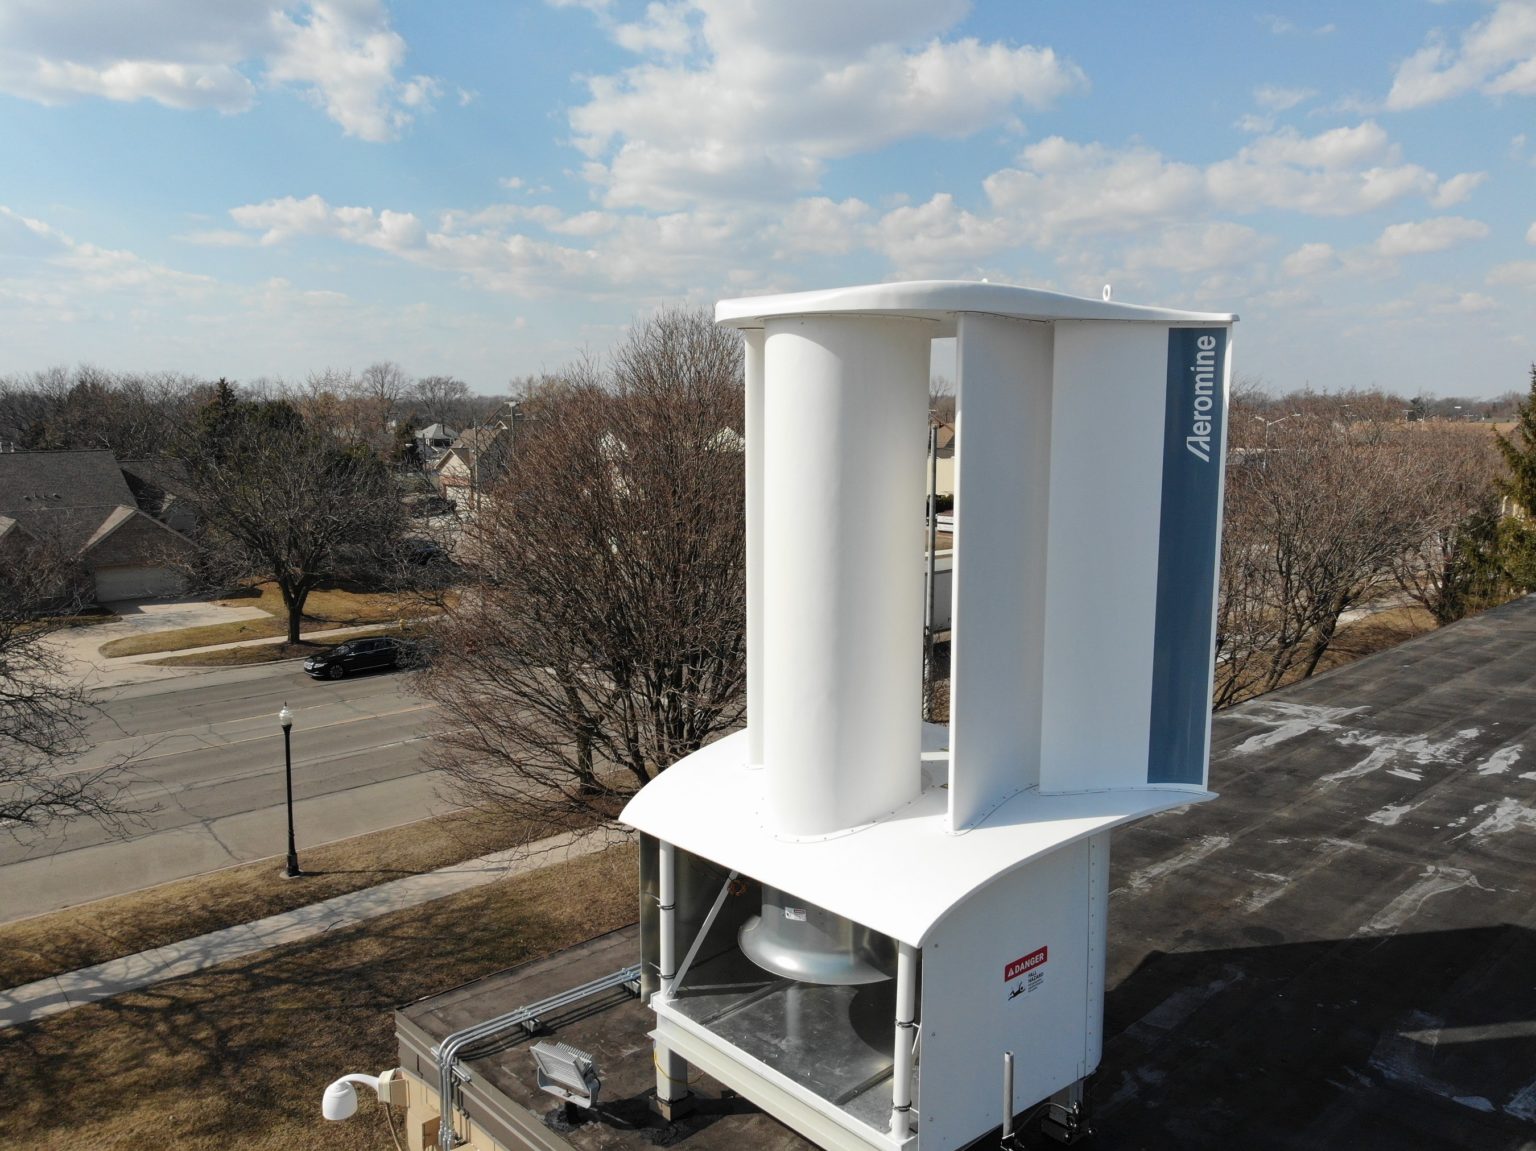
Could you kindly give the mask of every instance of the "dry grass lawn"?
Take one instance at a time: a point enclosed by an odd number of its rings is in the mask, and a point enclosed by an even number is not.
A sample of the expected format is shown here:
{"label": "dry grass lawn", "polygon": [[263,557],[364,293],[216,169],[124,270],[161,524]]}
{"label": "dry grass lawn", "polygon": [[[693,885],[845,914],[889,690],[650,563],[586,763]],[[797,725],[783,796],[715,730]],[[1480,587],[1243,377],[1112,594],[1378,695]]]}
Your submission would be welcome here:
{"label": "dry grass lawn", "polygon": [[283,880],[279,859],[263,860],[0,926],[0,987],[12,987],[253,920],[402,877],[428,871],[552,834],[548,826],[489,821],[472,813],[460,813],[368,835],[302,851],[299,862],[307,874],[303,879]]}
{"label": "dry grass lawn", "polygon": [[198,652],[192,652],[146,661],[150,666],[186,666],[201,667],[242,666],[302,658],[328,650],[341,640],[383,634],[394,634],[372,629],[345,636],[312,641],[302,640],[296,644],[286,643],[260,644]]}
{"label": "dry grass lawn", "polygon": [[[272,584],[262,584],[259,596],[218,601],[222,606],[259,608],[268,613],[268,617],[130,636],[104,644],[98,654],[108,658],[170,651],[286,635],[287,617],[278,588]],[[423,607],[419,598],[406,594],[356,593],[332,589],[317,589],[306,599],[302,629],[312,631],[399,621],[420,613]]]}
{"label": "dry grass lawn", "polygon": [[364,1090],[358,1115],[346,1123],[328,1123],[320,1116],[320,1097],[326,1083],[346,1072],[376,1073],[396,1063],[392,1008],[633,922],[636,902],[634,849],[621,848],[491,885],[335,933],[0,1033],[0,1079],[6,1086],[5,1122],[0,1125],[0,1149],[149,1148],[189,1151],[284,1151],[303,1146],[335,1151],[391,1151],[383,1110]]}
{"label": "dry grass lawn", "polygon": [[1416,604],[1379,612],[1342,627],[1319,667],[1320,672],[1352,662],[1356,659],[1393,647],[1417,635],[1437,629],[1434,617],[1424,608]]}
{"label": "dry grass lawn", "polygon": [[345,640],[382,636],[418,636],[423,631],[421,627],[407,624],[403,631],[397,626],[366,628],[357,629],[321,640],[302,640],[298,643],[261,644],[188,653],[147,661],[151,666],[183,666],[206,667],[239,666],[267,663],[302,658],[325,651]]}

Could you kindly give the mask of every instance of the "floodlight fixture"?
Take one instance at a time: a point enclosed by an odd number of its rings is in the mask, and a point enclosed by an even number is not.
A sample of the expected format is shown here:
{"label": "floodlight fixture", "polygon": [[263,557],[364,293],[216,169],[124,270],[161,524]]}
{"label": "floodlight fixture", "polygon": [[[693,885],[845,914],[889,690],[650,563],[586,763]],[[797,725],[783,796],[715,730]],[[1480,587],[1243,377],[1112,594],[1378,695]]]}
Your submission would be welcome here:
{"label": "floodlight fixture", "polygon": [[594,1106],[601,1086],[593,1058],[587,1053],[563,1043],[537,1043],[529,1049],[535,1061],[537,1085],[543,1090],[568,1103],[589,1109]]}

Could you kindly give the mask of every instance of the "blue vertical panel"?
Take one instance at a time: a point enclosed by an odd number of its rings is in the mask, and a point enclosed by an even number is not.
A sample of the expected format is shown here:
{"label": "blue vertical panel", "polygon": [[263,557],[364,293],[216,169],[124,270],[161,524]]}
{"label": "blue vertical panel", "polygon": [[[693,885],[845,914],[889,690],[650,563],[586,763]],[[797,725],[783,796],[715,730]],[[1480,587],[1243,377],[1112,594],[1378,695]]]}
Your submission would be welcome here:
{"label": "blue vertical panel", "polygon": [[1219,524],[1223,436],[1226,330],[1203,328],[1171,328],[1169,342],[1148,771],[1148,783],[1202,784],[1205,778]]}

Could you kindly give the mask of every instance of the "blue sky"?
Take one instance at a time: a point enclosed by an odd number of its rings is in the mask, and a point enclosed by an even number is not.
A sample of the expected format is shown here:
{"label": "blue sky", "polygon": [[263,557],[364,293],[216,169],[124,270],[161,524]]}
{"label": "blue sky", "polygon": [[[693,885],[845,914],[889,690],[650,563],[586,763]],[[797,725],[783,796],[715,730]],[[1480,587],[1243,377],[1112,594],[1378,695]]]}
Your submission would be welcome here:
{"label": "blue sky", "polygon": [[0,0],[0,376],[85,361],[110,369],[292,379],[391,358],[413,375],[455,374],[483,393],[610,345],[634,318],[656,307],[747,294],[906,278],[986,278],[1132,302],[1239,311],[1235,365],[1275,389],[1377,387],[1485,396],[1525,387],[1536,338],[1536,0],[1244,5],[1228,3],[1102,4],[1014,0],[455,0],[283,2],[279,0]]}

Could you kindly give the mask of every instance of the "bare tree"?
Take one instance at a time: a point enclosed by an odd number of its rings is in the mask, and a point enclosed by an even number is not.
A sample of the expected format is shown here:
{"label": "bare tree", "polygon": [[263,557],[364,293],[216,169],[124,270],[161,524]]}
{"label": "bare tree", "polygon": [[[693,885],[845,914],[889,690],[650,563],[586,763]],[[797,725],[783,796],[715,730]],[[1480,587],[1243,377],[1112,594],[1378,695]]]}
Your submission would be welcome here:
{"label": "bare tree", "polygon": [[390,361],[379,361],[365,367],[357,379],[357,387],[360,398],[366,408],[366,432],[377,450],[385,450],[392,442],[390,422],[395,416],[402,400],[410,392],[411,382],[399,365]]}
{"label": "bare tree", "polygon": [[0,823],[12,837],[24,838],[44,829],[88,817],[115,829],[136,813],[127,804],[125,770],[121,763],[84,770],[66,770],[84,749],[85,725],[92,706],[82,685],[71,677],[62,655],[49,640],[53,633],[67,625],[67,615],[78,608],[82,596],[79,574],[64,557],[44,543],[15,544],[8,541],[0,566]]}
{"label": "bare tree", "polygon": [[379,457],[364,445],[341,446],[284,402],[254,403],[242,400],[227,384],[210,401],[179,446],[204,540],[204,554],[223,564],[223,578],[258,574],[276,582],[288,612],[288,643],[298,643],[305,600],[317,585],[365,565],[375,568],[392,561],[403,525],[403,510],[396,486]]}
{"label": "bare tree", "polygon": [[447,424],[456,422],[463,423],[462,416],[471,395],[469,387],[465,382],[448,376],[434,375],[419,379],[412,388],[411,395],[416,406],[430,422]]}
{"label": "bare tree", "polygon": [[446,718],[433,759],[477,805],[540,814],[558,827],[574,818],[613,817],[625,799],[665,767],[741,721],[744,683],[744,462],[740,449],[743,405],[739,338],[700,313],[671,311],[640,324],[613,356],[610,387],[600,387],[588,365],[527,395],[508,474],[469,529],[463,553],[471,582],[441,628],[441,653],[423,684]]}
{"label": "bare tree", "polygon": [[1483,432],[1438,421],[1409,422],[1395,398],[1372,392],[1325,396],[1295,392],[1277,403],[1253,388],[1236,393],[1232,403],[1217,631],[1217,669],[1214,705],[1220,708],[1317,672],[1348,614],[1404,592],[1426,606],[1442,622],[1487,601],[1468,546],[1493,493],[1492,446]]}
{"label": "bare tree", "polygon": [[114,374],[85,364],[72,372],[60,367],[38,372],[23,380],[0,382],[0,441],[33,450],[102,449],[113,451],[120,459],[144,458],[161,453],[174,430],[196,406],[205,383],[176,373]]}
{"label": "bare tree", "polygon": [[303,382],[285,391],[282,396],[302,417],[311,428],[328,433],[339,441],[349,442],[360,437],[362,430],[357,408],[358,383],[350,370],[339,370],[328,367],[321,371],[310,373]]}
{"label": "bare tree", "polygon": [[1497,557],[1500,461],[1496,442],[1484,428],[1440,420],[1414,422],[1411,432],[1401,437],[1402,469],[1412,479],[1399,494],[1417,515],[1416,542],[1398,557],[1393,571],[1399,587],[1443,625],[1508,598],[1508,588]]}

